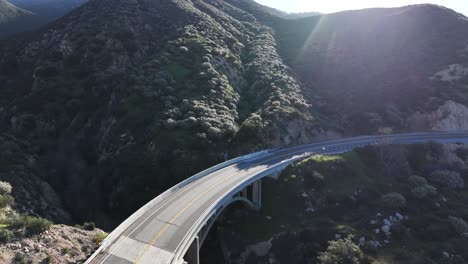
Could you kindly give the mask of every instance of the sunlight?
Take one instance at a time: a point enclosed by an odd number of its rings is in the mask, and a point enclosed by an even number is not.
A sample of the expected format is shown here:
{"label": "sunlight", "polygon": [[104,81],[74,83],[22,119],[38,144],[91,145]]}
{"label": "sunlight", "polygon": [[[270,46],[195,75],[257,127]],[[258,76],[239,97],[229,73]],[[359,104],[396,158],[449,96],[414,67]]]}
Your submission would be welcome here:
{"label": "sunlight", "polygon": [[287,12],[311,12],[332,13],[346,10],[350,10],[379,7],[395,7],[418,4],[430,3],[444,6],[453,9],[466,15],[468,14],[468,1],[452,0],[391,0],[393,1],[386,0],[358,0],[350,1],[334,0],[324,1],[302,0],[291,0],[287,1],[281,0],[255,0],[260,3]]}
{"label": "sunlight", "polygon": [[314,38],[319,30],[324,20],[328,19],[327,17],[323,16],[321,16],[318,20],[317,24],[314,26],[306,41],[304,43],[298,54],[298,55],[295,60],[297,62],[300,58],[304,58],[305,53],[309,47],[309,46],[311,42]]}

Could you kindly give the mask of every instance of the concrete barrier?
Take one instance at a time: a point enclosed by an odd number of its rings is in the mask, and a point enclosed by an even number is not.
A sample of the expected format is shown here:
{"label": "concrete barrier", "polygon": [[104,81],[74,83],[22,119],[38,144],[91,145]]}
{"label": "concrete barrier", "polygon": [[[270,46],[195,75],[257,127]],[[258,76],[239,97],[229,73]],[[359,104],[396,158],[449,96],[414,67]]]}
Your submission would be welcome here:
{"label": "concrete barrier", "polygon": [[[114,242],[129,226],[163,200],[181,188],[218,170],[240,162],[254,160],[268,156],[277,151],[291,151],[291,150],[310,147],[316,145],[320,145],[320,142],[308,145],[279,150],[275,149],[262,151],[246,155],[229,160],[214,166],[196,174],[174,186],[149,202],[129,217],[110,234],[103,242],[99,249],[90,257],[86,263],[90,263],[95,257]],[[407,143],[415,140],[415,137],[422,141],[426,141],[429,136],[442,142],[441,138],[446,138],[461,137],[468,137],[468,132],[454,132],[452,133],[425,133],[403,134],[376,136],[370,136],[358,137],[364,141],[375,141],[376,143],[389,140],[393,143]],[[353,145],[353,139],[342,139],[323,143],[334,143],[350,141],[350,144],[333,151],[333,153],[339,153],[344,152],[357,146],[354,141]],[[290,164],[289,160],[288,162],[274,166],[272,167],[277,170],[281,170],[288,164]],[[196,231],[197,227],[194,226],[187,235]],[[204,217],[201,218],[201,222],[206,219],[206,215],[211,211],[207,211]],[[251,180],[259,179],[259,175],[256,175]],[[222,205],[222,200],[217,202],[218,207],[221,202]],[[373,142],[369,142],[362,145],[367,145]],[[186,239],[184,239],[184,243],[187,243]],[[228,199],[229,195],[224,198]],[[270,172],[273,170],[268,170],[266,171]],[[213,208],[219,208],[216,206]]]}
{"label": "concrete barrier", "polygon": [[268,149],[235,158],[216,165],[198,173],[183,181],[167,190],[146,204],[130,216],[108,235],[96,252],[84,263],[89,264],[92,260],[115,241],[129,226],[164,199],[168,197],[173,193],[183,187],[218,170],[232,165],[244,161],[248,161],[257,159],[265,157],[270,155],[277,149]]}
{"label": "concrete barrier", "polygon": [[287,160],[277,164],[256,174],[255,175],[229,190],[226,195],[219,199],[210,206],[188,231],[181,243],[177,248],[173,257],[171,260],[171,264],[180,264],[184,263],[183,256],[186,251],[190,246],[192,242],[191,238],[195,238],[203,227],[211,217],[218,213],[218,210],[222,210],[230,201],[234,195],[247,186],[258,180],[271,174],[277,172],[284,170],[284,168],[296,161],[303,159],[312,153],[307,153],[309,154],[298,155],[291,158]]}

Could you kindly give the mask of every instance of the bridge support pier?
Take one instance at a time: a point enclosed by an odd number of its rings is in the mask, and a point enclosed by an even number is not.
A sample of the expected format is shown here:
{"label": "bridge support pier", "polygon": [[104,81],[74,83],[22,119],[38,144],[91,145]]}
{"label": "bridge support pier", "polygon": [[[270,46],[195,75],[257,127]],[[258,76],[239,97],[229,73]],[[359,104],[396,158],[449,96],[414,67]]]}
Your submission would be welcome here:
{"label": "bridge support pier", "polygon": [[184,260],[185,264],[199,264],[200,262],[199,256],[200,248],[200,240],[198,235],[192,243],[185,255]]}
{"label": "bridge support pier", "polygon": [[223,210],[225,208],[230,204],[236,201],[240,201],[246,204],[250,208],[257,211],[261,209],[262,203],[262,184],[261,180],[257,180],[243,189],[229,200],[222,208],[207,221],[205,225],[200,231],[197,237],[192,243],[184,257],[184,264],[199,264],[199,251],[201,246],[204,242],[207,236],[209,231],[216,220]]}
{"label": "bridge support pier", "polygon": [[261,209],[262,201],[262,195],[261,180],[258,180],[252,184],[252,202],[254,206],[254,209],[258,211],[259,210]]}
{"label": "bridge support pier", "polygon": [[257,211],[261,209],[262,201],[261,196],[262,198],[262,187],[261,180],[258,180],[246,187],[238,193],[237,198],[245,202],[253,209]]}

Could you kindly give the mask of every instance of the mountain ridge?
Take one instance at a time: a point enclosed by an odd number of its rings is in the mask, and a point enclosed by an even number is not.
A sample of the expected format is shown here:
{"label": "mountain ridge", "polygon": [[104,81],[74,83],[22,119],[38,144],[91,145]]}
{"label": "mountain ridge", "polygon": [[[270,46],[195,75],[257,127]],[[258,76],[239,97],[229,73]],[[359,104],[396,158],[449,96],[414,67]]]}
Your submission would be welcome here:
{"label": "mountain ridge", "polygon": [[86,0],[75,0],[72,2],[60,0],[36,1],[22,0],[2,0],[0,3],[0,23],[4,24],[6,21],[2,21],[2,13],[5,13],[8,6],[11,14],[16,8],[16,12],[13,13],[17,14],[15,19],[6,25],[0,25],[1,27],[0,37],[3,38],[19,33],[31,31],[39,29],[59,18],[88,1]]}
{"label": "mountain ridge", "polygon": [[[120,204],[129,202],[126,197],[137,188],[152,186],[154,190],[143,194],[139,204],[193,173],[217,162],[228,152],[243,152],[263,143],[266,134],[275,142],[291,142],[296,137],[308,138],[301,132],[292,135],[284,128],[279,127],[281,120],[288,118],[306,126],[310,117],[309,108],[302,96],[297,82],[291,77],[276,51],[272,31],[256,22],[253,16],[222,1],[115,1],[92,1],[53,24],[38,40],[29,42],[23,49],[18,44],[2,54],[2,65],[10,70],[1,77],[4,95],[1,100],[4,132],[27,138],[32,142],[41,137],[41,146],[46,178],[59,189],[68,185],[68,206],[87,210],[84,205],[89,201],[74,201],[75,192],[86,197],[82,192],[107,193],[103,207],[111,206],[116,215],[124,215],[131,212],[135,206]],[[120,182],[130,188],[124,189],[110,183],[106,188],[99,181]],[[150,176],[155,170],[168,176],[156,179]],[[276,63],[265,68],[267,59]],[[125,176],[137,174],[138,180]],[[94,191],[89,190],[88,183],[93,183]],[[130,168],[137,169],[141,173],[129,172]],[[220,13],[215,5],[226,9]],[[76,164],[83,164],[83,169],[75,168]],[[108,210],[95,209],[98,214]],[[74,215],[89,215],[86,211]],[[65,162],[61,156],[70,157]],[[80,202],[82,206],[71,205]],[[282,92],[287,87],[288,94]]]}
{"label": "mountain ridge", "polygon": [[35,17],[33,13],[20,8],[10,3],[5,0],[0,0],[0,37],[9,34],[24,30]]}
{"label": "mountain ridge", "polygon": [[[37,162],[33,169],[24,172],[26,176],[37,177],[52,184],[75,219],[82,221],[94,219],[102,226],[110,228],[141,205],[169,187],[194,173],[232,156],[262,148],[312,142],[316,138],[331,138],[349,134],[376,133],[387,127],[395,131],[411,130],[407,116],[418,119],[423,129],[431,129],[430,121],[446,124],[443,114],[432,120],[432,113],[451,99],[456,103],[444,108],[455,112],[467,106],[463,85],[465,54],[450,51],[468,45],[464,24],[456,19],[454,13],[438,8],[425,6],[409,8],[359,11],[297,19],[282,19],[254,2],[241,0],[112,0],[92,0],[33,35],[23,39],[18,37],[3,43],[0,52],[0,88],[0,131],[2,144],[16,142],[18,154],[34,158]],[[450,83],[433,76],[455,62],[461,74]],[[427,29],[431,22],[428,18],[439,17],[443,23],[429,28],[433,34],[423,34],[419,41],[410,29],[401,29],[402,21],[409,21],[413,31]],[[439,33],[451,25],[455,25],[443,41],[437,39],[435,48],[428,44]],[[417,48],[435,49],[434,60],[428,59]],[[414,69],[399,69],[411,56],[415,56]],[[402,91],[411,95],[405,97],[407,107],[395,95]],[[366,40],[373,45],[370,53],[363,44]],[[426,93],[425,85],[432,87],[436,92]],[[405,11],[396,17],[382,15]],[[372,18],[375,24],[362,24]],[[387,43],[388,36],[395,36],[394,40]],[[442,41],[450,42],[447,49]]]}

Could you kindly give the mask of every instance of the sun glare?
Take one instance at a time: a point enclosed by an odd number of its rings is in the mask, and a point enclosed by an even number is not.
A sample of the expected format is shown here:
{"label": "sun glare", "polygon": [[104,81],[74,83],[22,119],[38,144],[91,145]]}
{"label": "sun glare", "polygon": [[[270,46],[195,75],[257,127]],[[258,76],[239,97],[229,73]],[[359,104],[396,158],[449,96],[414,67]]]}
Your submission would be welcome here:
{"label": "sun glare", "polygon": [[394,7],[417,4],[430,3],[445,6],[468,15],[468,1],[456,0],[381,0],[356,0],[352,1],[334,0],[323,1],[305,0],[290,0],[286,1],[282,0],[255,0],[262,4],[288,12],[309,12],[314,11],[324,13],[330,13],[342,11],[377,7]]}

